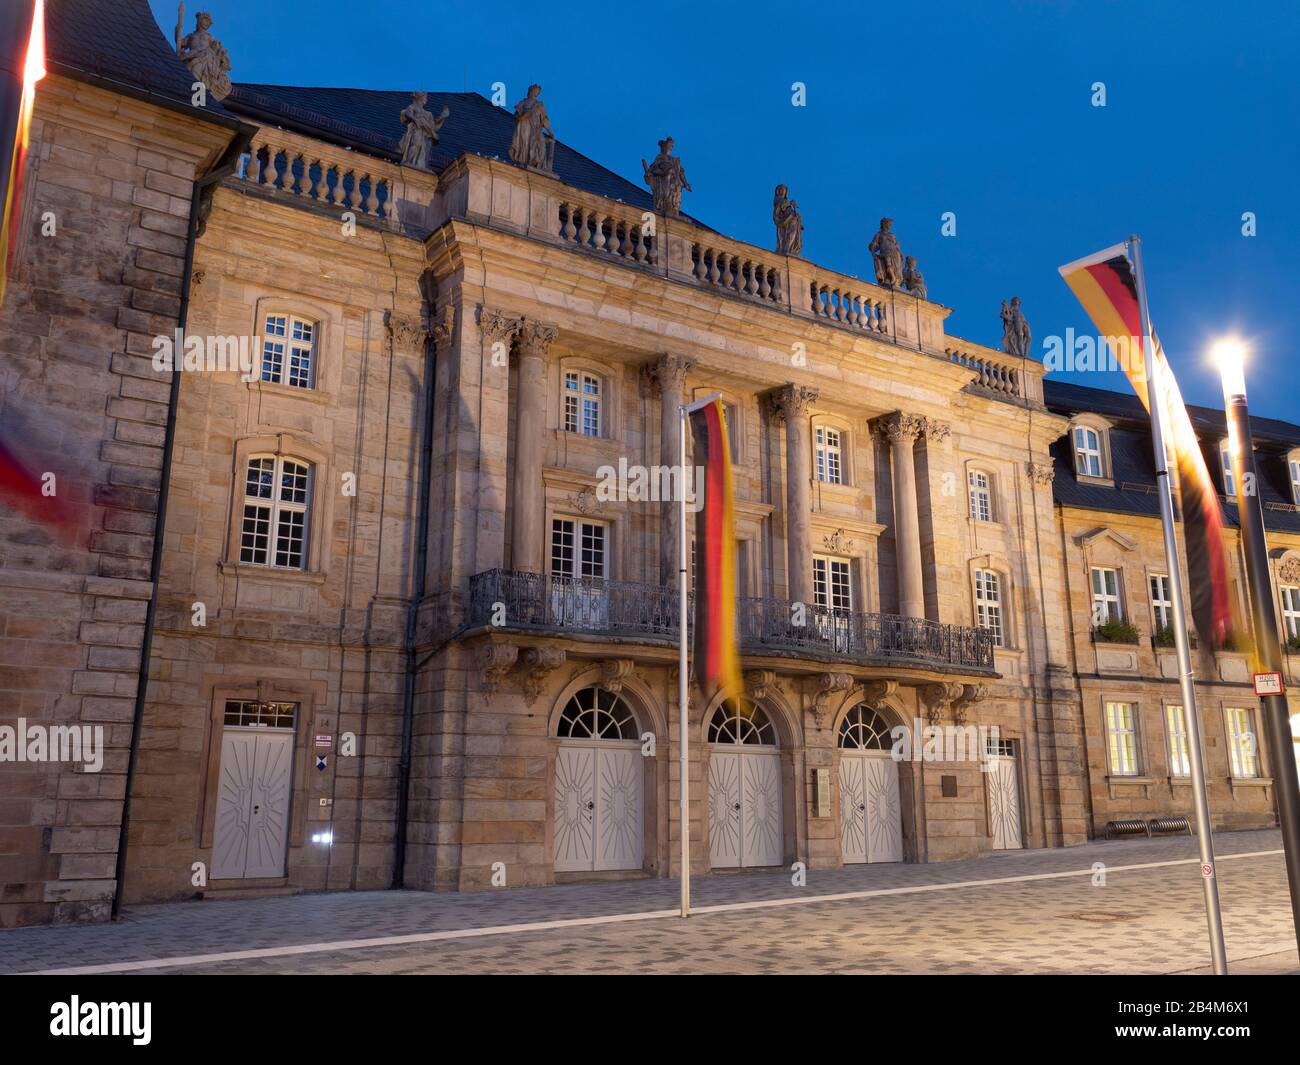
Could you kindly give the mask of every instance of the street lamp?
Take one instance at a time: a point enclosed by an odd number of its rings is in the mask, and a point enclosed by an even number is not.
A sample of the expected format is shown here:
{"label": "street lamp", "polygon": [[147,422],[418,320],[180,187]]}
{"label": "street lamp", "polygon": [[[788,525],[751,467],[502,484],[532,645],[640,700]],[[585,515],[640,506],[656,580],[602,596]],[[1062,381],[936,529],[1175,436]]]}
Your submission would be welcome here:
{"label": "street lamp", "polygon": [[[1262,508],[1248,414],[1244,370],[1246,351],[1241,340],[1226,337],[1215,344],[1212,353],[1220,371],[1229,436],[1229,449],[1236,492],[1255,648],[1255,690],[1260,696],[1264,730],[1272,756],[1272,767],[1285,855],[1295,934],[1300,948],[1300,790],[1286,698],[1282,686],[1282,653],[1269,569]],[[1272,673],[1277,679],[1271,686],[1266,679]]]}

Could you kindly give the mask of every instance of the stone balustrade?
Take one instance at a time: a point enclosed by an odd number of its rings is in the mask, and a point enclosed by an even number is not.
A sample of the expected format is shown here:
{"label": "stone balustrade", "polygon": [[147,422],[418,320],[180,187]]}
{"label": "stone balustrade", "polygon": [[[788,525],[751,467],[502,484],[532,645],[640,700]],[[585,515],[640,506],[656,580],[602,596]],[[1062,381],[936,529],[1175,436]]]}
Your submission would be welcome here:
{"label": "stone balustrade", "polygon": [[718,240],[692,241],[690,248],[690,276],[695,282],[758,301],[784,305],[786,301],[782,286],[784,271],[778,264],[781,258],[774,253],[769,257],[759,257],[751,247]]}
{"label": "stone balustrade", "polygon": [[991,392],[1013,398],[1042,402],[1041,384],[1042,368],[1036,361],[1029,361],[1025,367],[1018,358],[986,348],[965,344],[960,347],[950,346],[945,352],[952,363],[972,370],[974,385]]}
{"label": "stone balustrade", "polygon": [[375,158],[333,147],[323,142],[264,127],[255,136],[234,178],[236,185],[252,185],[266,192],[313,201],[317,204],[355,213],[360,217],[395,228],[399,224],[396,182],[400,168]]}
{"label": "stone balustrade", "polygon": [[887,314],[889,291],[864,283],[845,283],[846,279],[821,276],[813,279],[809,284],[810,308],[814,316],[873,333],[886,334],[890,332]]}
{"label": "stone balustrade", "polygon": [[653,214],[638,215],[632,208],[613,209],[609,202],[594,197],[583,200],[576,197],[557,204],[555,237],[562,243],[593,251],[630,262],[652,266],[658,263],[657,247]]}

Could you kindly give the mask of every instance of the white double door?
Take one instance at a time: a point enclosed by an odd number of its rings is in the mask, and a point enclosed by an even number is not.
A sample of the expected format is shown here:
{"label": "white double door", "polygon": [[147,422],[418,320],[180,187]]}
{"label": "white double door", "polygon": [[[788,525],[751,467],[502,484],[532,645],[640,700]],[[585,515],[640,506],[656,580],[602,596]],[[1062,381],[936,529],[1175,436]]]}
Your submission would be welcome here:
{"label": "white double door", "polygon": [[993,850],[1022,849],[1022,841],[1017,763],[1014,756],[1002,754],[989,755],[985,768],[990,833]]}
{"label": "white double door", "polygon": [[711,868],[719,868],[780,865],[784,859],[780,761],[779,751],[773,747],[738,745],[714,745],[710,748],[709,769],[709,843]]}
{"label": "white double door", "polygon": [[211,875],[214,879],[279,877],[284,875],[290,810],[294,732],[290,729],[228,728],[223,731],[219,789],[214,832],[214,844]]}
{"label": "white double door", "polygon": [[635,741],[588,741],[561,743],[557,750],[554,786],[554,871],[640,870],[643,866],[644,835],[643,798],[644,763],[639,743]]}
{"label": "white double door", "polygon": [[845,864],[855,864],[902,861],[903,857],[898,763],[887,752],[843,750],[840,762],[840,803],[842,860]]}

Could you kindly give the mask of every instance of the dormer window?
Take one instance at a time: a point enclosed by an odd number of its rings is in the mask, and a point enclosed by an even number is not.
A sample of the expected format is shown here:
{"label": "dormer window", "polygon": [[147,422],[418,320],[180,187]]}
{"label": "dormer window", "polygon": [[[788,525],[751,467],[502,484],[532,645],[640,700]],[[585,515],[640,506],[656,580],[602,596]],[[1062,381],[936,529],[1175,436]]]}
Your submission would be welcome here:
{"label": "dormer window", "polygon": [[1099,430],[1089,426],[1075,426],[1073,433],[1076,473],[1081,476],[1100,478],[1105,476],[1103,461],[1102,439]]}
{"label": "dormer window", "polygon": [[1297,506],[1300,506],[1300,456],[1293,453],[1288,459],[1288,469],[1292,495],[1292,503]]}
{"label": "dormer window", "polygon": [[1235,499],[1236,493],[1235,481],[1233,472],[1232,457],[1229,443],[1225,441],[1221,444],[1220,453],[1222,479],[1224,494],[1231,499]]}

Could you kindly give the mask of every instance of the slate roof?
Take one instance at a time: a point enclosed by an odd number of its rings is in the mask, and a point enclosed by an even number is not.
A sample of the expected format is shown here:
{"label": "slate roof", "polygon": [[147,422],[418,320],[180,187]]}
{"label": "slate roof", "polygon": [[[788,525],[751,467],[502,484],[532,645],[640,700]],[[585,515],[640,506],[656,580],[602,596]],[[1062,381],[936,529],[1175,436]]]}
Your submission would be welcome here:
{"label": "slate roof", "polygon": [[[230,109],[254,121],[268,123],[395,160],[400,157],[399,146],[404,130],[399,115],[410,103],[412,90],[384,90],[300,87],[239,83],[225,102]],[[514,112],[496,106],[478,92],[430,92],[426,108],[436,116],[445,105],[451,110],[432,153],[432,167],[438,172],[464,153],[507,159],[514,129]],[[632,183],[558,140],[553,164],[559,181],[601,196],[619,200],[639,210],[652,210],[653,202],[649,187]],[[694,224],[703,224],[684,214]]]}
{"label": "slate roof", "polygon": [[[1080,483],[1075,476],[1071,443],[1065,436],[1051,448],[1055,471],[1053,495],[1059,505],[1158,517],[1159,511],[1155,491],[1155,470],[1148,417],[1136,395],[1048,380],[1043,380],[1045,403],[1051,411],[1067,416],[1083,412],[1098,413],[1115,423],[1109,435],[1114,487]],[[1300,447],[1300,426],[1276,419],[1250,418],[1266,528],[1300,534],[1300,513],[1292,509],[1293,499],[1285,453],[1294,447]],[[1219,441],[1227,434],[1224,411],[1189,405],[1188,412],[1201,440],[1203,453],[1212,476],[1217,476]],[[1236,505],[1220,504],[1227,527],[1238,526]]]}
{"label": "slate roof", "polygon": [[209,97],[206,108],[194,108],[190,102],[193,77],[155,20],[146,0],[48,0],[46,7],[46,55],[48,67],[73,77],[84,76],[107,83],[133,95],[151,95],[203,117],[233,126],[237,119],[217,101]]}

